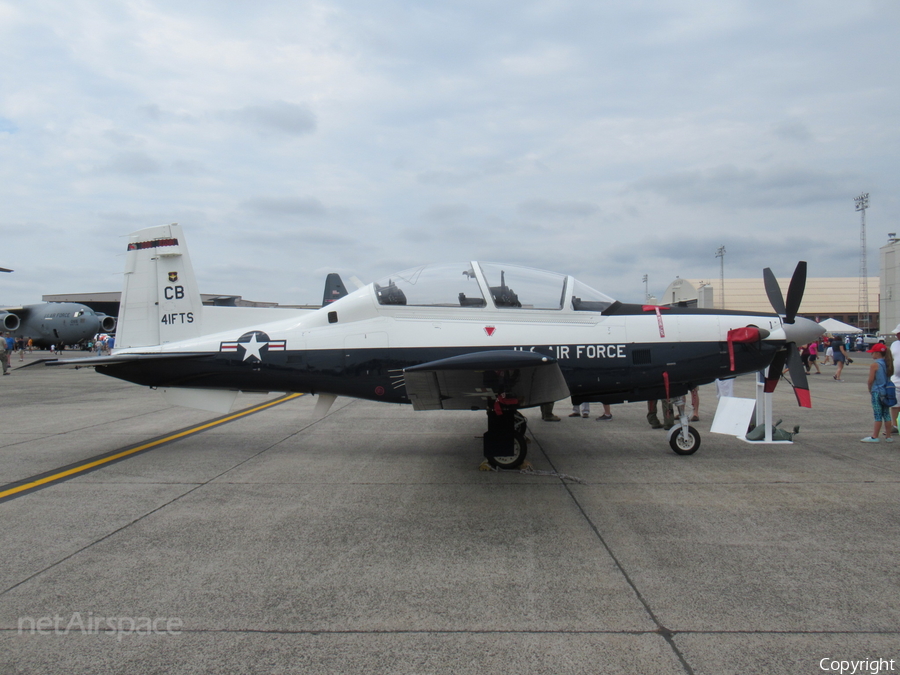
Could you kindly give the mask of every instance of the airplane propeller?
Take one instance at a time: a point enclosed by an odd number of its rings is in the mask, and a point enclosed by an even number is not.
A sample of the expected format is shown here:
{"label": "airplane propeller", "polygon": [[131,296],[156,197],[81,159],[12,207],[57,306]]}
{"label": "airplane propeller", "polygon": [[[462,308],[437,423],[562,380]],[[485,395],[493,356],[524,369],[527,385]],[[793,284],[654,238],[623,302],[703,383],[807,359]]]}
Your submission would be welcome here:
{"label": "airplane propeller", "polygon": [[783,317],[783,326],[787,339],[786,343],[775,355],[769,369],[764,391],[770,393],[774,390],[787,362],[795,395],[801,407],[812,407],[807,376],[797,344],[805,344],[817,338],[823,332],[816,322],[796,316],[803,298],[807,275],[807,263],[801,260],[797,265],[789,285],[786,303],[776,279],[770,268],[765,268],[763,274],[765,287],[768,298],[775,312]]}

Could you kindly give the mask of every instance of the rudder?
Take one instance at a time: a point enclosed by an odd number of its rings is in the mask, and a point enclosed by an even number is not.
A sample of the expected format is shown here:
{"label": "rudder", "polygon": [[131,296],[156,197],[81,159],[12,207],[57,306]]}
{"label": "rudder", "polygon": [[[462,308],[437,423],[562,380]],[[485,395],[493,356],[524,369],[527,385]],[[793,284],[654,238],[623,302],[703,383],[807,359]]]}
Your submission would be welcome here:
{"label": "rudder", "polygon": [[116,349],[160,345],[201,335],[202,303],[182,230],[177,223],[142,229],[129,235],[123,286],[116,339]]}

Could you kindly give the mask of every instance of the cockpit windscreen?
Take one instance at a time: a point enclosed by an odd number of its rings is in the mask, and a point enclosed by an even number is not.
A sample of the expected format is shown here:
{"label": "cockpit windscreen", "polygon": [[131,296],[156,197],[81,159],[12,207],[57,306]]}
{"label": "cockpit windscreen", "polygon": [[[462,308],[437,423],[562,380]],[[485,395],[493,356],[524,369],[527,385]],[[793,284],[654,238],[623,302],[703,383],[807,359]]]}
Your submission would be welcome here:
{"label": "cockpit windscreen", "polygon": [[574,280],[572,295],[572,308],[577,311],[594,311],[599,312],[604,310],[614,303],[614,299],[596,290],[577,280]]}
{"label": "cockpit windscreen", "polygon": [[479,263],[490,290],[495,306],[499,308],[548,309],[560,309],[563,305],[563,295],[565,291],[566,275],[513,265],[490,263]]}
{"label": "cockpit windscreen", "polygon": [[486,304],[470,262],[421,266],[395,274],[374,284],[377,299],[381,305],[398,305],[444,307],[484,307]]}

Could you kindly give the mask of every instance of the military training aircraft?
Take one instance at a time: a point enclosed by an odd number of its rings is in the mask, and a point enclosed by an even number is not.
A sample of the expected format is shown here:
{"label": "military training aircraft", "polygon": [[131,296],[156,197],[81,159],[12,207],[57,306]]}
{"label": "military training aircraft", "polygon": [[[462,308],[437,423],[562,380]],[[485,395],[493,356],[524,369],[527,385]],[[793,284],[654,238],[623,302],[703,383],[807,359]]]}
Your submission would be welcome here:
{"label": "military training aircraft", "polygon": [[[144,229],[129,236],[116,348],[110,357],[48,361],[47,365],[96,368],[100,373],[157,389],[177,404],[227,413],[239,391],[317,393],[317,410],[323,415],[337,395],[413,406],[414,410],[479,410],[488,413],[488,430],[484,435],[484,454],[494,467],[519,467],[526,455],[525,419],[517,410],[571,397],[574,404],[589,401],[608,403],[674,398],[711,381],[772,367],[766,389],[774,388],[787,361],[799,403],[809,407],[809,390],[797,348],[823,334],[818,323],[796,316],[805,286],[806,263],[798,264],[785,301],[771,271],[765,273],[766,289],[776,312],[765,313],[623,304],[566,275],[508,264],[469,262],[428,265],[395,274],[343,296],[317,310],[263,323],[209,330],[181,227],[175,224]],[[680,455],[694,453],[701,440],[684,413],[668,437],[671,448]]]}
{"label": "military training aircraft", "polygon": [[101,313],[97,313],[83,304],[62,302],[50,302],[14,307],[0,308],[0,330],[10,332],[13,336],[30,337],[36,347],[48,347],[59,344],[73,345],[93,337],[102,332],[111,332],[116,326],[116,318]]}

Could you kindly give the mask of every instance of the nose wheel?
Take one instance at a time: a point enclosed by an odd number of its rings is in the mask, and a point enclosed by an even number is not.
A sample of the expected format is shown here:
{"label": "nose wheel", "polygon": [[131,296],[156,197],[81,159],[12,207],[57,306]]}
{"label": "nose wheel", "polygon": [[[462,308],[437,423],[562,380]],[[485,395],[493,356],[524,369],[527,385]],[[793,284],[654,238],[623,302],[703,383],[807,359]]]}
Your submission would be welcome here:
{"label": "nose wheel", "polygon": [[690,455],[694,453],[699,449],[701,440],[699,434],[695,428],[690,426],[685,427],[677,426],[670,429],[669,442],[671,448],[676,454],[683,455]]}
{"label": "nose wheel", "polygon": [[674,427],[669,431],[668,439],[671,448],[676,454],[683,455],[690,455],[696,452],[700,446],[700,436],[698,431],[693,427],[689,425],[689,419],[686,413],[685,400],[685,396],[679,396],[673,400],[673,404],[678,416],[678,420]]}

